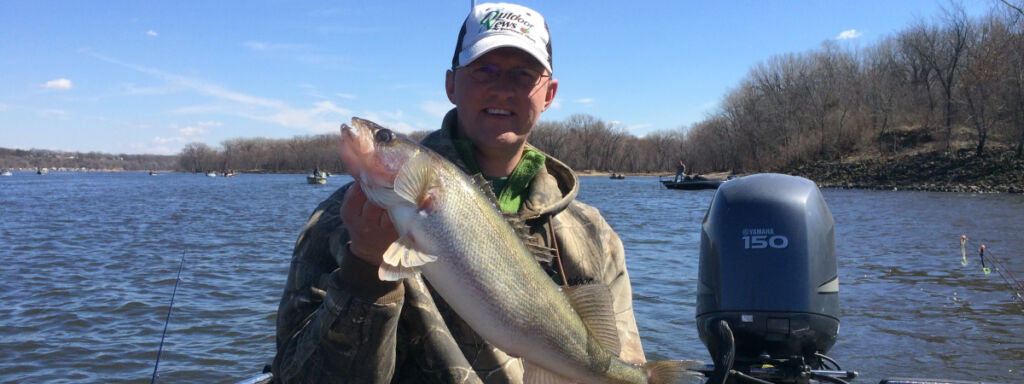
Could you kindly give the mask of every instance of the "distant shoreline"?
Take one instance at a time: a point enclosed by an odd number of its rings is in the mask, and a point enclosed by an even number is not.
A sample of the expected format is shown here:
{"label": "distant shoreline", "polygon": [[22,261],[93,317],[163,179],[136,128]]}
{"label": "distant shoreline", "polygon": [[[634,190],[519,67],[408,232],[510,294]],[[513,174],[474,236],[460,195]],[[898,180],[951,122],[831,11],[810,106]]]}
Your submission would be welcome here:
{"label": "distant shoreline", "polygon": [[[963,149],[948,154],[941,151],[899,155],[885,158],[880,157],[834,162],[822,162],[781,169],[763,171],[798,176],[812,180],[821,188],[889,190],[904,190],[979,193],[1024,193],[1024,159],[1015,157],[1014,151],[1006,149],[994,149],[980,157],[974,155],[973,150]],[[626,177],[674,177],[673,173],[620,173]],[[609,177],[611,172],[586,170],[576,172],[580,177]],[[700,175],[713,179],[726,179],[731,172],[713,172]],[[750,173],[736,174],[742,176]]]}
{"label": "distant shoreline", "polygon": [[822,188],[935,191],[942,192],[1001,193],[1024,193],[1024,159],[1015,157],[1011,150],[991,150],[978,158],[972,150],[962,149],[951,153],[931,152],[896,156],[889,158],[870,158],[857,161],[816,163],[781,170],[777,172],[801,176],[814,181]]}

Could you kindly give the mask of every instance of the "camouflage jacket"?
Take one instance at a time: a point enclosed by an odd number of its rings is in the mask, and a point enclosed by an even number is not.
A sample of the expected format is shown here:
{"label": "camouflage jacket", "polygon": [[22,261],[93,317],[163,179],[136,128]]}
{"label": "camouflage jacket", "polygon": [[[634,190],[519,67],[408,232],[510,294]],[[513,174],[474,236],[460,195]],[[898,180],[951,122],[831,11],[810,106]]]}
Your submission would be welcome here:
{"label": "camouflage jacket", "polygon": [[[279,307],[277,321],[277,352],[272,368],[276,381],[291,383],[427,383],[517,383],[522,381],[522,360],[508,356],[484,340],[465,323],[421,277],[383,282],[377,279],[376,267],[346,253],[349,236],[340,219],[340,207],[349,183],[320,203],[299,235],[293,253],[289,275]],[[531,183],[528,198],[524,199],[519,214],[536,240],[551,247],[548,228],[550,219],[569,284],[598,282],[610,285],[622,349],[620,358],[633,362],[645,362],[632,307],[632,294],[621,240],[596,209],[575,200],[579,187],[577,178],[567,165],[550,156]],[[456,120],[454,109],[445,117],[443,128],[425,137],[422,143],[466,169],[454,148],[450,136]],[[558,270],[541,261],[548,271]]]}

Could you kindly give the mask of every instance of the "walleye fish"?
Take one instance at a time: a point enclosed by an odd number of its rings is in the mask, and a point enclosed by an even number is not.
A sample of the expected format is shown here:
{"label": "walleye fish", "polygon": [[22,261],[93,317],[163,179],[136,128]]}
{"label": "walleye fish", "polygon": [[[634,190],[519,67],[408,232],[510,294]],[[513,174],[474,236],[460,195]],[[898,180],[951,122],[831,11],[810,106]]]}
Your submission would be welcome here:
{"label": "walleye fish", "polygon": [[616,359],[618,340],[607,287],[599,284],[561,289],[544,272],[514,229],[474,181],[455,165],[427,148],[370,121],[352,118],[352,126],[342,125],[341,155],[343,160],[370,200],[387,211],[400,237],[385,252],[378,276],[383,280],[396,280],[421,274],[468,324],[485,339],[506,353],[523,358],[526,363],[527,380],[542,382],[576,381],[586,383],[703,383],[702,375],[686,368],[694,366],[692,362],[664,361],[635,365]]}

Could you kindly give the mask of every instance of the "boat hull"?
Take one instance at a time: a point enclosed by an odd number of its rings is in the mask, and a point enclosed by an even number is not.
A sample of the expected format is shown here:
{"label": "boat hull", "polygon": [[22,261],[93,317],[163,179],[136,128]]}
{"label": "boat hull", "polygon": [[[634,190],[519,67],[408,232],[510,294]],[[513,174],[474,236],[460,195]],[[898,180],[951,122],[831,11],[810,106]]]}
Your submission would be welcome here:
{"label": "boat hull", "polygon": [[678,181],[678,182],[671,180],[659,180],[667,189],[690,190],[695,190],[716,189],[725,181],[721,180],[704,179],[706,180],[692,180]]}

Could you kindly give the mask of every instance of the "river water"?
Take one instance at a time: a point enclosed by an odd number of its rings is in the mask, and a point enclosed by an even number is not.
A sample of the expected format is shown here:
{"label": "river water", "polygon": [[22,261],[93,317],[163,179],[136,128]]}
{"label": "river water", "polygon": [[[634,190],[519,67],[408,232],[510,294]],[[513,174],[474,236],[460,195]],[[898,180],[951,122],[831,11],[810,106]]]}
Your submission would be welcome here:
{"label": "river water", "polygon": [[[185,259],[159,366],[159,382],[229,383],[253,376],[274,356],[274,315],[287,274],[293,242],[315,205],[350,177],[332,177],[326,185],[307,185],[303,175],[242,175],[232,178],[173,173],[150,176],[145,173],[52,173],[42,176],[20,171],[11,177],[0,177],[0,382],[141,383],[151,379],[180,260]],[[854,383],[874,383],[889,376],[912,376],[1011,383],[1024,381],[1024,308],[997,273],[982,274],[976,250],[983,243],[1018,276],[1024,277],[1024,196],[826,189],[822,192],[835,219],[840,279],[841,326],[838,341],[828,354],[846,369],[861,373]],[[710,359],[697,334],[694,321],[700,221],[715,192],[666,190],[653,178],[610,179],[584,176],[579,199],[599,208],[624,242],[634,290],[634,307],[648,359]],[[966,233],[969,265],[962,267],[959,238]]]}

